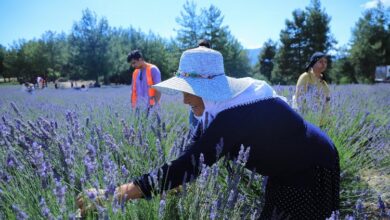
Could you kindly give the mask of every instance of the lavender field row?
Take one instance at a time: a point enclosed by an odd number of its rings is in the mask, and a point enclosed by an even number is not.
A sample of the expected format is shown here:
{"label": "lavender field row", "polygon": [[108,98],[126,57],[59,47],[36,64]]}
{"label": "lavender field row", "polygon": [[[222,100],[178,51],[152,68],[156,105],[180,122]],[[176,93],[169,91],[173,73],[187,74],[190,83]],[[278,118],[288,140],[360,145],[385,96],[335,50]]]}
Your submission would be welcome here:
{"label": "lavender field row", "polygon": [[[84,91],[67,89],[59,90],[48,88],[28,93],[15,86],[0,86],[0,219],[78,219],[79,214],[75,204],[75,199],[79,193],[88,188],[97,188],[104,189],[104,198],[99,198],[93,193],[87,194],[90,205],[97,208],[87,218],[120,219],[255,219],[260,215],[263,196],[262,176],[243,169],[245,162],[245,155],[234,162],[229,162],[222,159],[211,167],[204,166],[198,179],[175,190],[154,197],[150,200],[141,199],[124,204],[108,199],[113,195],[115,187],[147,172],[153,171],[167,161],[173,160],[182,152],[188,139],[188,108],[182,104],[178,104],[177,99],[181,102],[182,96],[163,96],[159,108],[147,114],[145,110],[133,111],[130,105],[130,87],[88,89]],[[386,84],[360,85],[331,86],[332,95],[329,112],[326,122],[320,126],[334,141],[340,154],[341,170],[341,208],[339,216],[360,219],[390,216],[390,85]],[[312,105],[302,114],[308,120],[318,125],[322,119],[318,106]],[[293,86],[275,86],[276,91],[291,100],[294,90]],[[229,173],[226,168],[227,162],[231,168]]]}

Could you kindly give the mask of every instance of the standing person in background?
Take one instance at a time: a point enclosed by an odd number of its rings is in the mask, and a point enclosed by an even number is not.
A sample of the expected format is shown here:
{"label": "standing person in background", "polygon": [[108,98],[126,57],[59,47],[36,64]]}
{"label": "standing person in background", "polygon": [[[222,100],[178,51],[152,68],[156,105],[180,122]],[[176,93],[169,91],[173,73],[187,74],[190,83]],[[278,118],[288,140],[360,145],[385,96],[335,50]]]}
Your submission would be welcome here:
{"label": "standing person in background", "polygon": [[157,66],[146,62],[143,57],[141,52],[138,50],[133,50],[128,54],[127,61],[135,69],[132,76],[132,87],[131,102],[133,109],[141,104],[146,104],[149,109],[158,103],[162,94],[151,86],[160,82],[161,82],[161,75],[160,71]]}
{"label": "standing person in background", "polygon": [[38,75],[36,82],[36,88],[39,88],[37,89],[41,88],[40,83],[41,85],[42,78],[39,76]]}
{"label": "standing person in background", "polygon": [[[193,135],[194,135],[195,130],[196,132],[196,128],[203,112],[199,112],[198,114],[194,114],[194,113],[191,109],[189,114],[190,130]],[[198,43],[198,46],[201,47],[211,48],[211,45],[209,41],[205,39],[200,39]]]}
{"label": "standing person in background", "polygon": [[307,111],[308,105],[316,104],[320,110],[321,117],[320,122],[320,126],[323,126],[325,122],[324,120],[329,109],[330,94],[330,90],[327,83],[324,78],[324,73],[327,68],[327,64],[328,62],[326,54],[319,52],[315,52],[311,57],[305,69],[307,71],[301,74],[297,82],[296,88],[295,97],[293,97],[293,105],[297,108],[303,113]]}

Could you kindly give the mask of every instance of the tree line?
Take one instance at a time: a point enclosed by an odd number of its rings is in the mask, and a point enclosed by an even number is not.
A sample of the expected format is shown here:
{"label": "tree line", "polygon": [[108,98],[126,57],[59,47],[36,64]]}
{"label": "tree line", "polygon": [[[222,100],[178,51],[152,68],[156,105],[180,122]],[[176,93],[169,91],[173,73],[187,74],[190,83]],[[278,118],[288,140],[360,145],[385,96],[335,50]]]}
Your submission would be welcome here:
{"label": "tree line", "polygon": [[322,7],[319,0],[312,0],[305,9],[297,9],[292,12],[292,18],[286,20],[284,29],[280,31],[279,41],[270,39],[263,44],[256,66],[251,68],[246,50],[230,31],[228,26],[223,23],[224,17],[220,9],[212,5],[198,10],[196,3],[187,1],[175,21],[179,24],[175,38],[165,39],[152,32],[145,33],[132,27],[124,28],[118,28],[110,27],[106,18],[100,18],[92,11],[88,9],[83,11],[81,20],[74,23],[69,34],[47,31],[40,38],[27,41],[22,39],[12,44],[9,49],[0,44],[0,76],[7,80],[15,78],[20,82],[33,82],[37,76],[41,76],[51,81],[61,78],[68,80],[94,80],[105,83],[121,83],[130,84],[132,70],[126,61],[127,55],[132,49],[140,49],[146,60],[158,66],[164,79],[170,78],[177,69],[181,53],[186,49],[196,47],[199,39],[208,39],[211,43],[211,47],[221,52],[224,57],[225,70],[228,76],[241,77],[249,76],[266,80],[274,84],[294,84],[299,76],[304,70],[305,65],[312,53],[318,50],[332,55],[326,75],[329,81],[336,83],[369,83],[374,81],[374,75],[375,67],[379,65],[390,65],[390,8],[380,3],[374,8],[365,10],[355,25],[352,31],[352,37],[348,45],[338,48],[334,48],[337,42],[330,30],[330,17]]}

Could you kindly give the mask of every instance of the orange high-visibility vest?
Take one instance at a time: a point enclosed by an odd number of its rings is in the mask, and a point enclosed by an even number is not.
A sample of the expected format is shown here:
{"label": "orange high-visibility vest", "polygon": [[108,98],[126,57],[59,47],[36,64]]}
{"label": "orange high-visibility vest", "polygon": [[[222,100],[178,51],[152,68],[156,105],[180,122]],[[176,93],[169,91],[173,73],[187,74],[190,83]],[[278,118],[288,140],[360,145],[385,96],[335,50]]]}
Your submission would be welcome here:
{"label": "orange high-visibility vest", "polygon": [[[151,69],[153,65],[148,63],[146,63],[146,78],[148,87],[149,105],[151,106],[155,105],[155,100],[156,90],[152,88],[153,82],[151,71]],[[136,82],[138,76],[140,72],[140,69],[135,69],[137,70],[134,70],[132,78],[132,92],[131,99],[132,107],[135,108],[136,106],[137,99]]]}

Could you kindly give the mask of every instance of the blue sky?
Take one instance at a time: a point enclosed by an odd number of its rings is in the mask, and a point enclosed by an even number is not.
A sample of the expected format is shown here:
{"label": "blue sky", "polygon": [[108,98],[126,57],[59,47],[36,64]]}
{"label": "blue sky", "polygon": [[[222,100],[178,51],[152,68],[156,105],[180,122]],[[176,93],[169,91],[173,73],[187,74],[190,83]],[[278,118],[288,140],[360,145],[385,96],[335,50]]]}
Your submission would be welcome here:
{"label": "blue sky", "polygon": [[[81,20],[82,10],[88,8],[96,13],[99,18],[106,17],[111,27],[122,27],[126,28],[132,26],[145,32],[151,31],[165,38],[175,37],[178,26],[175,20],[183,9],[184,0],[77,0],[0,0],[0,44],[9,47],[15,41],[22,39],[28,40],[41,37],[44,32],[49,30],[57,32],[70,33],[73,23]],[[260,48],[267,39],[278,40],[280,31],[285,28],[285,19],[292,20],[292,11],[299,8],[303,9],[310,4],[310,0],[213,0],[196,0],[198,8],[208,7],[212,4],[219,8],[224,16],[224,25],[228,25],[231,32],[241,43],[246,48]],[[351,38],[351,31],[365,9],[374,5],[377,0],[321,0],[322,6],[331,18],[330,26],[331,32],[339,43],[338,46],[347,44]],[[390,6],[390,0],[381,0],[386,6]]]}

